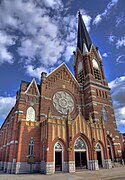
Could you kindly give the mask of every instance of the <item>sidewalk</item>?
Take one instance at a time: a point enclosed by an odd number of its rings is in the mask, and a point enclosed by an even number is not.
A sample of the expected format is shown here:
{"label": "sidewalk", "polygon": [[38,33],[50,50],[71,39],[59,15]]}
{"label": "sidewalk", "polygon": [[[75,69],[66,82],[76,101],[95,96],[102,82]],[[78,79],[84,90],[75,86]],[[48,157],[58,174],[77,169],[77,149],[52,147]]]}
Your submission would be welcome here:
{"label": "sidewalk", "polygon": [[76,172],[75,175],[80,177],[84,177],[84,180],[98,180],[109,179],[115,177],[121,177],[121,176],[125,177],[125,166],[120,166],[122,167],[117,167],[110,169],[102,169],[98,171],[86,171]]}
{"label": "sidewalk", "polygon": [[122,167],[117,167],[110,169],[102,169],[98,171],[93,171],[85,170],[73,173],[57,173],[53,175],[34,174],[20,174],[16,175],[12,174],[7,174],[0,172],[0,180],[35,180],[33,179],[38,180],[111,180],[115,177],[117,177],[117,180],[121,179],[120,178],[120,177],[124,177],[122,180],[124,179],[125,180],[125,170],[125,166],[120,166]]}

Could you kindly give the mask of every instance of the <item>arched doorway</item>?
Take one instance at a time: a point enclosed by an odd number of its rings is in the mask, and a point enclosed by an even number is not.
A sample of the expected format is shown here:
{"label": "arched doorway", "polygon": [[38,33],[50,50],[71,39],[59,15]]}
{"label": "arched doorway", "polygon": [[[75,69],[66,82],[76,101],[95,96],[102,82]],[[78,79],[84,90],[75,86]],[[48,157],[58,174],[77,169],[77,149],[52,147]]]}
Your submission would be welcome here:
{"label": "arched doorway", "polygon": [[114,160],[113,151],[112,144],[110,140],[108,138],[107,141],[109,153],[109,156],[112,162]]}
{"label": "arched doorway", "polygon": [[63,150],[62,146],[58,141],[55,145],[54,150],[55,148],[55,171],[62,171],[62,167],[63,155]]}
{"label": "arched doorway", "polygon": [[87,147],[83,139],[82,138],[78,138],[75,143],[74,146],[75,160],[75,165],[76,169],[87,169]]}
{"label": "arched doorway", "polygon": [[102,167],[102,153],[100,144],[97,144],[96,147],[96,151],[98,163],[99,167]]}

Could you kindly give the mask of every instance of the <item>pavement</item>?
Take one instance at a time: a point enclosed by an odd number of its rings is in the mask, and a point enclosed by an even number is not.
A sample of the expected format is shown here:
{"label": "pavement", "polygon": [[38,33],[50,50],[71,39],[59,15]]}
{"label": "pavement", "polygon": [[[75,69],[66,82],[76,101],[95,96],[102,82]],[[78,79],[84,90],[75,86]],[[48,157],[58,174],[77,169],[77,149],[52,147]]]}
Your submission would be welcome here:
{"label": "pavement", "polygon": [[84,170],[78,171],[80,172],[70,173],[57,173],[53,175],[33,174],[20,174],[16,175],[12,174],[7,174],[0,172],[0,180],[35,180],[33,179],[38,180],[125,180],[125,166],[120,166],[122,167],[117,167],[110,169],[101,169],[97,171]]}

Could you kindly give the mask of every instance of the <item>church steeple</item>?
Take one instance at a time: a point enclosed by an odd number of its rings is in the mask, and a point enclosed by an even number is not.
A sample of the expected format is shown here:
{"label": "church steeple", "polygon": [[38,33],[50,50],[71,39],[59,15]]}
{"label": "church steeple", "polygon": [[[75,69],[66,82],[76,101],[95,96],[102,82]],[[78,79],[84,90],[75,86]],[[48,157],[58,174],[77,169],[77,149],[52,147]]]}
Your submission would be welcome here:
{"label": "church steeple", "polygon": [[83,50],[84,46],[83,48],[84,44],[85,44],[89,52],[92,42],[89,35],[83,20],[82,17],[81,13],[80,12],[79,10],[78,21],[78,35],[77,42],[77,46],[81,52],[82,54],[83,52]]}

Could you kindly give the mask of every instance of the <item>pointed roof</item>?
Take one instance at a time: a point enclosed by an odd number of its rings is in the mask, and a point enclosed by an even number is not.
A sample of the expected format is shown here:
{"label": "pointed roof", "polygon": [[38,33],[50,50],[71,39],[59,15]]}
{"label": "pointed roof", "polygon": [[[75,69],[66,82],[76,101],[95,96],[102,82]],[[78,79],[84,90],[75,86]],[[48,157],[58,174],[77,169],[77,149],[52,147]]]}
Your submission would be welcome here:
{"label": "pointed roof", "polygon": [[40,97],[40,93],[35,79],[34,77],[31,82],[27,88],[25,92],[26,93],[28,93],[28,91],[33,83],[34,83],[38,94]]}
{"label": "pointed roof", "polygon": [[63,63],[58,66],[58,67],[48,74],[46,78],[50,77],[54,72],[59,70],[60,68],[64,66],[67,70],[71,76],[77,84],[79,87],[79,83],[78,82],[72,73],[69,69],[67,65],[63,62]]}
{"label": "pointed roof", "polygon": [[87,47],[85,43],[83,43],[83,52],[82,50],[83,55],[85,55],[89,52],[88,51]]}
{"label": "pointed roof", "polygon": [[82,16],[79,10],[78,21],[78,35],[77,42],[77,46],[82,53],[83,49],[83,41],[85,43],[88,49],[89,51],[92,43],[92,42],[89,35],[84,22],[82,18]]}

